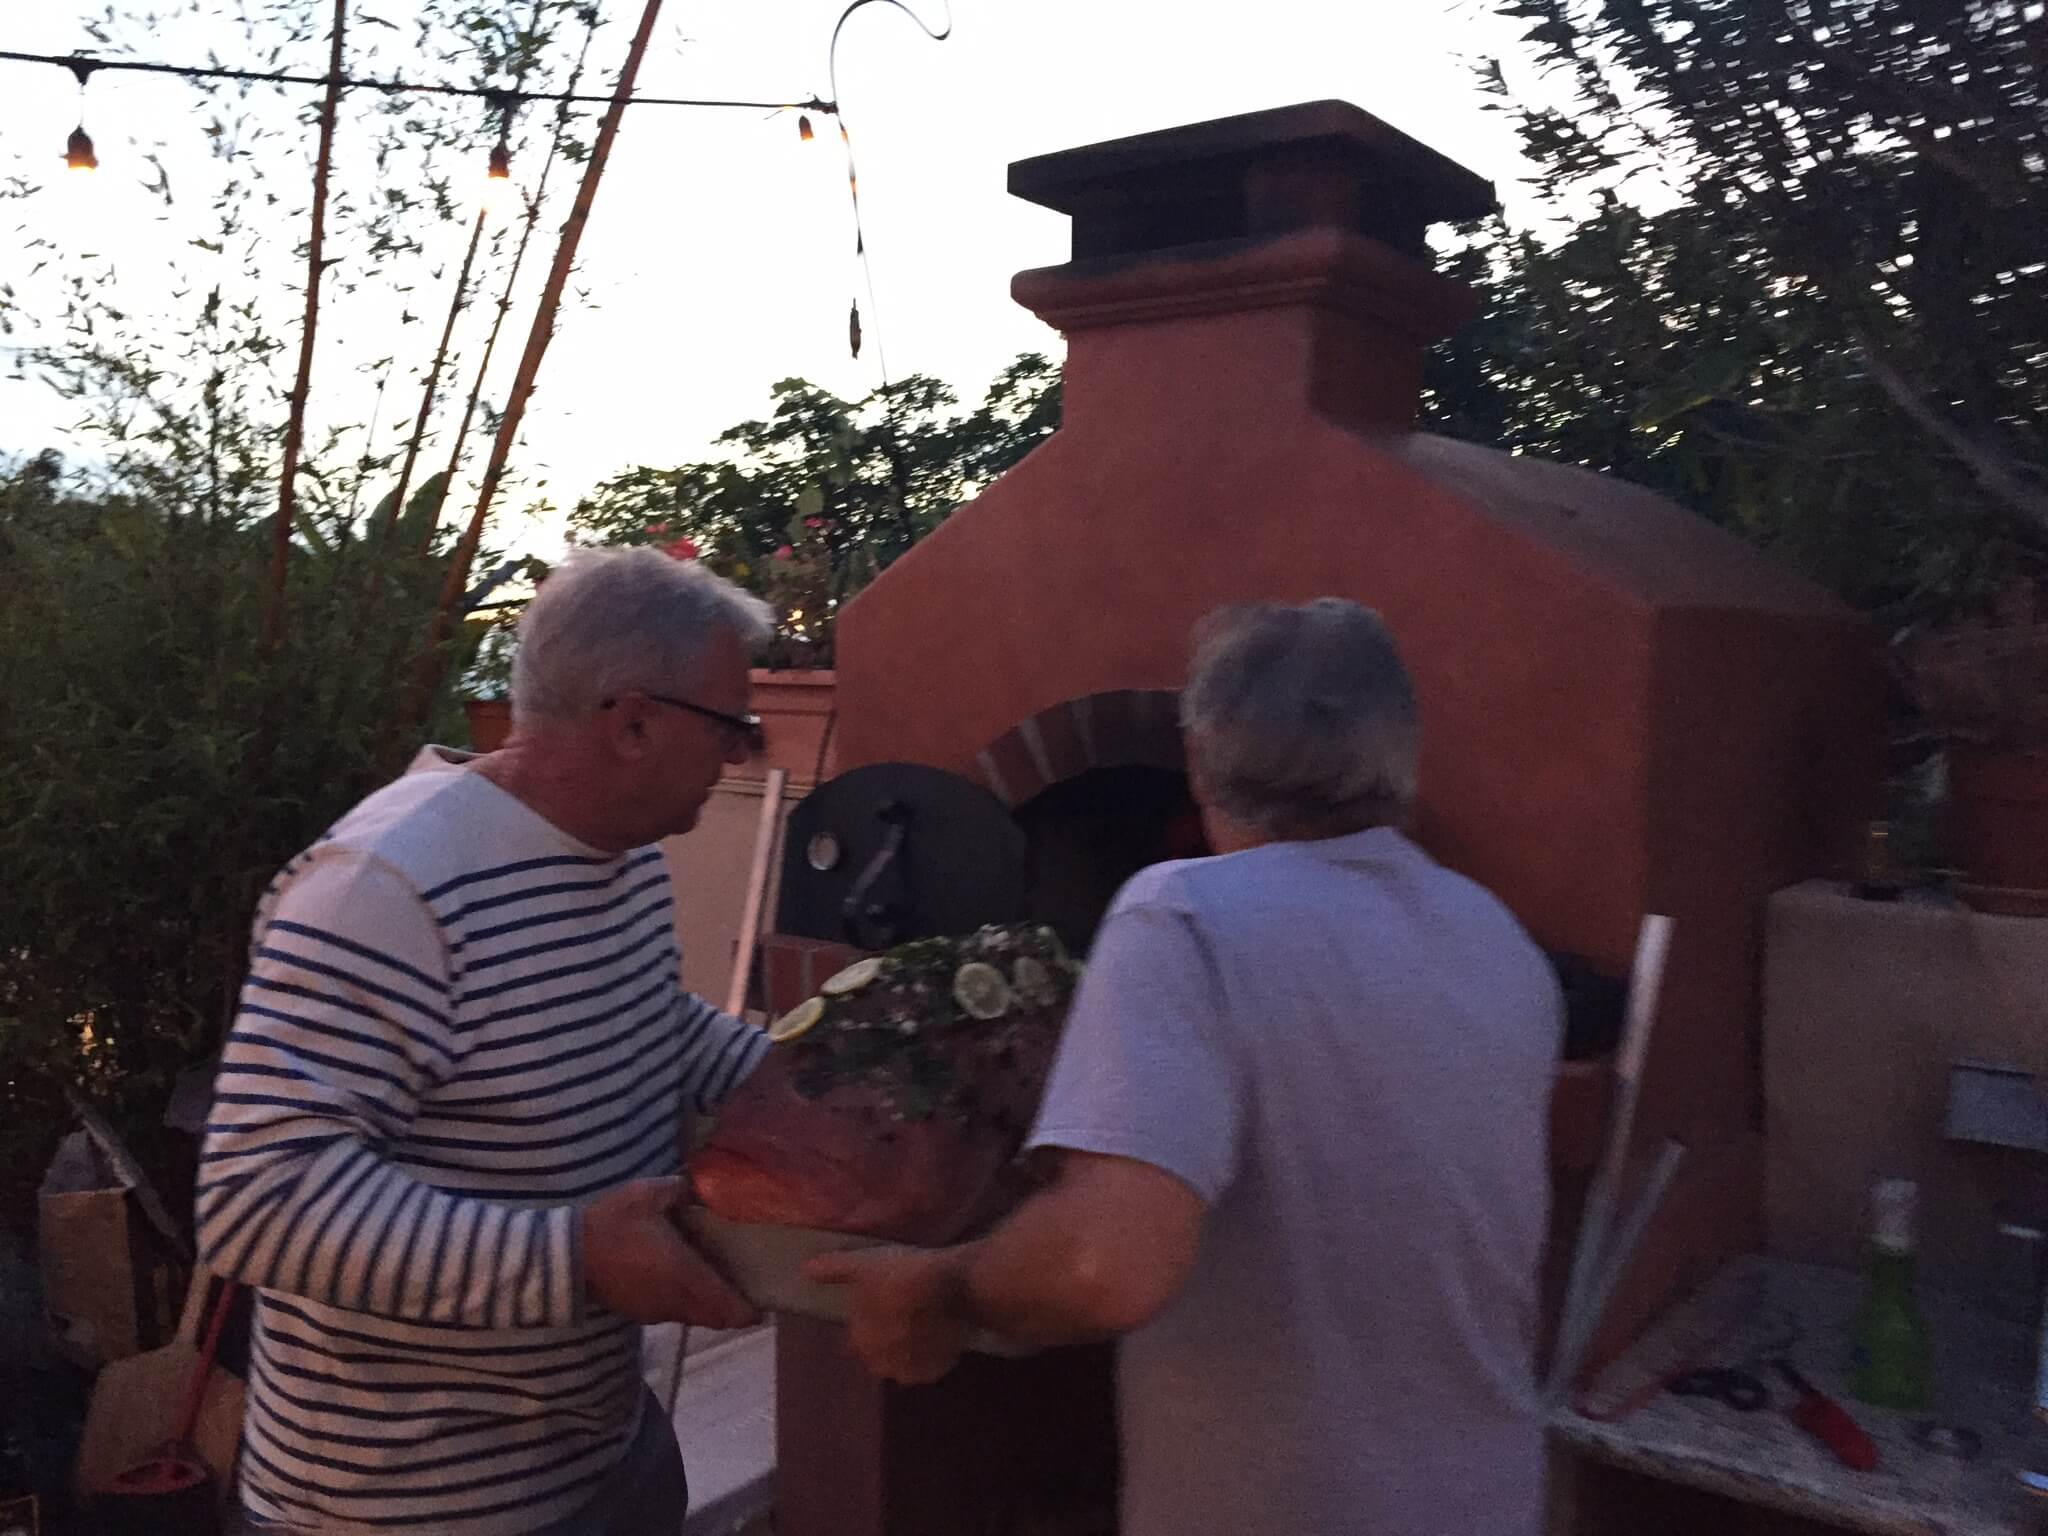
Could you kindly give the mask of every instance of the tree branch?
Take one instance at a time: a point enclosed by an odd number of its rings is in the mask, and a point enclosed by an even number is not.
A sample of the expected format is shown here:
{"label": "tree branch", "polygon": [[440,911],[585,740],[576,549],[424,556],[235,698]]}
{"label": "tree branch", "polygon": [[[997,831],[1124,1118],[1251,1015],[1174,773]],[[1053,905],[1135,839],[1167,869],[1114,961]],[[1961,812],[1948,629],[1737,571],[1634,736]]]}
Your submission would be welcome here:
{"label": "tree branch", "polygon": [[2033,524],[2039,532],[2048,533],[2048,495],[2028,484],[2022,476],[2021,467],[1996,450],[1973,439],[1940,413],[1882,353],[1864,332],[1851,333],[1866,368],[1895,407],[1966,466],[1983,491]]}

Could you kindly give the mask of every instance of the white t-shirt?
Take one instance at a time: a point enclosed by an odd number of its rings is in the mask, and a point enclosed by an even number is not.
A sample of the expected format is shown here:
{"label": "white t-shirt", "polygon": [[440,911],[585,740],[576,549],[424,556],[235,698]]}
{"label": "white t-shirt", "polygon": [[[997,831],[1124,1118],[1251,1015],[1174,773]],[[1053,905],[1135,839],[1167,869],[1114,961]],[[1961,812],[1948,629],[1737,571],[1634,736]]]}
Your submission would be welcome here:
{"label": "white t-shirt", "polygon": [[1561,1042],[1562,1000],[1550,965],[1495,897],[1436,864],[1394,830],[1381,829],[1321,842],[1276,843],[1230,856],[1153,866],[1122,890],[1093,946],[1031,1142],[1143,1160],[1183,1180],[1209,1207],[1192,1277],[1160,1316],[1122,1342],[1118,1374],[1123,1446],[1123,1536],[1313,1532],[1320,1536],[1534,1536],[1542,1522],[1543,1439],[1534,1374],[1539,1275],[1549,1208],[1548,1104]]}

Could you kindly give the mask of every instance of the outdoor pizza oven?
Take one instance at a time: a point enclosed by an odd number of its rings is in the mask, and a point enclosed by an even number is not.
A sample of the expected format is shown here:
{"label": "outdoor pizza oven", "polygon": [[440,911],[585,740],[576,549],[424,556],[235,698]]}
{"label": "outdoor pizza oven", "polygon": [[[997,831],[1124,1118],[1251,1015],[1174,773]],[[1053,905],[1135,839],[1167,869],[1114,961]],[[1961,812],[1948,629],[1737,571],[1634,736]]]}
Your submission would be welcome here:
{"label": "outdoor pizza oven", "polygon": [[[1734,537],[1644,490],[1589,472],[1417,432],[1425,350],[1475,312],[1477,296],[1431,270],[1426,230],[1491,209],[1487,183],[1349,104],[1322,101],[1044,156],[1011,166],[1012,192],[1073,216],[1073,261],[1016,277],[1012,295],[1067,336],[1062,428],[858,596],[838,622],[836,776],[793,811],[762,983],[769,1007],[788,1008],[855,950],[1016,917],[1049,921],[1083,949],[1115,885],[1147,862],[1204,851],[1187,796],[1175,713],[1193,624],[1226,601],[1352,596],[1385,615],[1415,677],[1423,719],[1422,792],[1413,833],[1435,856],[1490,886],[1573,974],[1624,977],[1643,913],[1671,914],[1676,934],[1638,1124],[1644,1138],[1683,1137],[1693,1152],[1650,1235],[1623,1313],[1754,1238],[1758,1207],[1756,1038],[1762,898],[1781,884],[1838,867],[1876,793],[1882,695],[1873,639],[1846,608]],[[936,1388],[900,1391],[868,1378],[831,1325],[790,1321],[780,1334],[778,1521],[785,1536],[1021,1531],[1018,1519],[1104,1509],[1114,1474],[1107,1356],[1090,1350],[1025,1362],[981,1360]],[[1601,1123],[1608,1070],[1583,1027],[1576,1040],[1597,1059],[1561,1063],[1553,1139],[1562,1232]]]}

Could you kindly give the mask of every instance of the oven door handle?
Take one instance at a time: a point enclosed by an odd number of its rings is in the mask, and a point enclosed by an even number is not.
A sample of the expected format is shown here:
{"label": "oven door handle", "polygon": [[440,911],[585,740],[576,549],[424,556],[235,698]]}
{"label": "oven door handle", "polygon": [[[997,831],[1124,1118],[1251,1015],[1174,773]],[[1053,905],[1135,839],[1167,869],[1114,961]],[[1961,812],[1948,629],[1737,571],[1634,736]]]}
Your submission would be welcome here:
{"label": "oven door handle", "polygon": [[888,827],[881,847],[864,868],[841,905],[843,927],[849,942],[862,950],[887,950],[895,941],[904,907],[900,901],[872,898],[883,877],[894,869],[899,881],[903,875],[898,862],[907,839],[910,816],[909,808],[900,800],[890,800],[879,809],[876,816]]}

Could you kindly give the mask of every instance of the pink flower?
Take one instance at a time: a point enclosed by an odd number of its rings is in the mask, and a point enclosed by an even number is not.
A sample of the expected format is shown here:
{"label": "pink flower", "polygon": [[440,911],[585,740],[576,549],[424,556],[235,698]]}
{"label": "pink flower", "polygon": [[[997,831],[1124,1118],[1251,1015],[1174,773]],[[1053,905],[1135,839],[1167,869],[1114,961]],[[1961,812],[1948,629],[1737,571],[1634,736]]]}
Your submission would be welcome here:
{"label": "pink flower", "polygon": [[794,555],[793,547],[787,543],[775,549],[773,558],[779,561],[788,561],[793,559]]}
{"label": "pink flower", "polygon": [[825,525],[825,520],[821,517],[811,517],[806,519],[806,526],[814,530],[823,528]]}
{"label": "pink flower", "polygon": [[664,538],[670,531],[670,524],[666,521],[647,525],[644,531],[649,537],[658,538]]}
{"label": "pink flower", "polygon": [[661,546],[664,553],[677,560],[689,560],[697,558],[700,552],[698,545],[688,537],[681,537]]}

